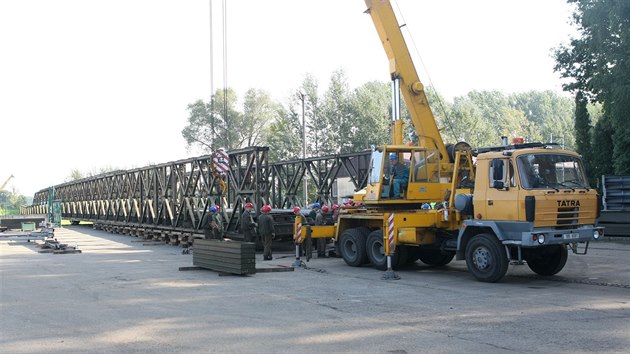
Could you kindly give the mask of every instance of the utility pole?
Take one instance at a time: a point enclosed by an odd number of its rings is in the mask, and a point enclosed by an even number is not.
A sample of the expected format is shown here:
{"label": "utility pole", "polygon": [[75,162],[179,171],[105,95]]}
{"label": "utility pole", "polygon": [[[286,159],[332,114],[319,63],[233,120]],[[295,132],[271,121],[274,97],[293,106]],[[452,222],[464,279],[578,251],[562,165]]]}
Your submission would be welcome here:
{"label": "utility pole", "polygon": [[[305,111],[305,94],[301,92],[298,92],[298,97],[300,98],[302,105],[302,159],[305,160],[306,154],[306,142]],[[304,206],[308,205],[307,196],[307,177],[306,172],[303,177],[303,186],[304,202]]]}

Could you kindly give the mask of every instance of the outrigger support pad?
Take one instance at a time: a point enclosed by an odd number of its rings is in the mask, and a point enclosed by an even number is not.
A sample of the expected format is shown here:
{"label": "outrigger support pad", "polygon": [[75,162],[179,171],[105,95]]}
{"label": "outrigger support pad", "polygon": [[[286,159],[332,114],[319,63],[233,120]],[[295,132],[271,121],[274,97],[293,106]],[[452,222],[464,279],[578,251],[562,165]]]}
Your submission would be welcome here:
{"label": "outrigger support pad", "polygon": [[391,256],[387,256],[387,269],[384,273],[381,278],[383,280],[399,280],[400,278],[393,270],[391,266]]}

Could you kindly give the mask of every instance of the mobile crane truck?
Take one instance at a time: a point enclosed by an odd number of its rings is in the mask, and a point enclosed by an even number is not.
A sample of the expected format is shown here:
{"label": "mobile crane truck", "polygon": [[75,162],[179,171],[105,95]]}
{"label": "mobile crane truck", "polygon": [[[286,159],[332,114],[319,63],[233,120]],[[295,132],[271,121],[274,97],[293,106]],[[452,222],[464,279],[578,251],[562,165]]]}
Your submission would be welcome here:
{"label": "mobile crane truck", "polygon": [[[341,257],[349,266],[360,266],[369,262],[377,269],[386,270],[383,279],[399,278],[392,270],[420,259],[425,264],[440,266],[448,264],[452,259],[465,260],[469,271],[478,281],[495,283],[504,277],[510,263],[526,264],[538,275],[551,276],[562,270],[566,263],[569,249],[576,254],[586,254],[590,241],[602,239],[604,229],[594,226],[599,210],[597,192],[589,187],[581,158],[577,153],[556,148],[553,144],[515,142],[508,146],[506,137],[501,146],[473,150],[468,144],[461,142],[451,146],[444,143],[389,0],[364,0],[389,60],[392,83],[392,145],[379,146],[372,151],[367,187],[355,194],[354,201],[363,205],[358,208],[351,208],[340,214],[335,226],[316,226],[302,225],[300,216],[296,218],[294,229],[296,235],[308,235],[312,238],[334,238]],[[402,121],[397,103],[401,92],[406,104],[419,142],[414,146],[404,145]],[[408,169],[408,179],[401,184],[401,193],[394,196],[390,161],[403,161]],[[296,243],[303,243],[307,237],[296,237]]]}

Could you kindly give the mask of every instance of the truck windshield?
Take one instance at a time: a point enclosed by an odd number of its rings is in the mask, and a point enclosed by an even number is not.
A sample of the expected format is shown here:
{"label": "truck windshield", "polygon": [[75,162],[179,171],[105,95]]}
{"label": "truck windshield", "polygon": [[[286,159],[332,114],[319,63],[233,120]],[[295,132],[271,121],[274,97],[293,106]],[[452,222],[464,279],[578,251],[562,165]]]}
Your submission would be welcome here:
{"label": "truck windshield", "polygon": [[524,189],[542,189],[546,188],[563,189],[590,188],[586,178],[582,164],[581,159],[575,156],[559,154],[528,154],[519,156],[517,160],[521,185]]}
{"label": "truck windshield", "polygon": [[370,165],[369,176],[369,182],[367,183],[373,184],[381,182],[381,169],[383,157],[383,152],[376,150],[372,152]]}

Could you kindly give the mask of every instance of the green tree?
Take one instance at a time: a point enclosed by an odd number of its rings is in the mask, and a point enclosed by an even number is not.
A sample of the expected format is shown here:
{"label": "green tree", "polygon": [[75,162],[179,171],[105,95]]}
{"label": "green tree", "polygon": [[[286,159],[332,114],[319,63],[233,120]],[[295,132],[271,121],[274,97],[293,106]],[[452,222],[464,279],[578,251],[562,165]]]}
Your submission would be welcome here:
{"label": "green tree", "polygon": [[84,171],[77,169],[72,169],[69,176],[65,178],[64,182],[76,181],[81,179],[95,176],[111,172],[123,170],[123,168],[116,167],[107,165],[109,166],[103,166],[99,168],[94,168],[90,170]]}
{"label": "green tree", "polygon": [[350,99],[350,113],[349,118],[351,122],[356,128],[350,140],[351,144],[348,149],[354,151],[359,151],[370,148],[372,145],[376,146],[389,143],[391,139],[389,131],[390,127],[390,110],[391,102],[389,85],[381,82],[373,81],[364,84],[355,89]]}
{"label": "green tree", "polygon": [[188,147],[195,146],[199,147],[203,152],[210,152],[214,150],[215,138],[217,134],[217,130],[215,126],[215,119],[211,115],[210,105],[205,103],[201,100],[198,100],[186,106],[189,113],[188,123],[182,131],[182,135],[186,141]]}
{"label": "green tree", "polygon": [[18,193],[14,187],[9,191],[5,190],[0,191],[0,215],[19,215],[20,207],[30,204],[27,197]]}
{"label": "green tree", "polygon": [[285,107],[279,106],[277,112],[277,116],[266,128],[264,134],[264,144],[271,147],[269,154],[270,161],[280,161],[301,158],[302,154],[302,133],[301,124],[297,123],[301,121],[301,111],[299,116],[295,110],[286,111]]}
{"label": "green tree", "polygon": [[596,102],[594,103],[589,103],[587,106],[587,110],[590,117],[592,126],[596,125],[603,115],[603,108],[601,104]]}
{"label": "green tree", "polygon": [[472,91],[463,97],[455,97],[451,110],[451,126],[456,138],[462,139],[475,147],[498,145],[501,136],[506,136],[510,138],[529,135],[534,129],[522,111],[514,107],[510,102],[509,97],[498,91]]}
{"label": "green tree", "polygon": [[[623,0],[567,0],[575,6],[573,21],[579,32],[579,38],[573,38],[568,45],[560,45],[555,52],[556,65],[554,69],[564,78],[573,79],[570,83],[564,85],[564,89],[571,92],[582,91],[592,100],[603,103],[605,120],[601,124],[609,123],[611,129],[600,126],[593,138],[593,147],[606,146],[611,139],[613,146],[612,155],[607,157],[613,161],[611,170],[597,170],[602,174],[630,174],[630,125],[627,120],[630,115],[630,2]],[[603,169],[608,163],[599,161],[591,161]],[[603,137],[601,133],[608,130],[612,132],[612,137]]]}
{"label": "green tree", "polygon": [[528,138],[529,141],[556,142],[560,142],[569,147],[574,146],[575,139],[574,132],[574,102],[570,99],[559,95],[549,90],[544,91],[532,91],[514,94],[509,97],[510,105],[523,113],[531,124],[528,131],[521,136]]}
{"label": "green tree", "polygon": [[591,123],[590,116],[587,109],[587,100],[581,91],[578,91],[575,98],[575,129],[576,151],[583,156],[587,170],[587,171],[591,172],[591,168],[590,164],[591,158]]}
{"label": "green tree", "polygon": [[[327,122],[319,117],[323,116],[321,112],[320,98],[318,92],[319,88],[319,84],[316,78],[310,74],[307,74],[302,82],[301,87],[296,91],[296,95],[292,97],[291,106],[297,113],[298,119],[296,124],[302,127],[302,108],[304,108],[304,114],[306,142],[306,156],[312,156],[317,154],[322,144],[319,133],[327,128]],[[300,128],[300,142],[302,142],[302,128]]]}
{"label": "green tree", "polygon": [[357,127],[352,123],[350,105],[351,94],[347,78],[343,70],[339,69],[332,73],[328,88],[323,98],[322,115],[317,119],[321,121],[324,129],[320,130],[316,132],[322,143],[319,150],[320,155],[325,155],[351,151],[353,144],[351,140]]}
{"label": "green tree", "polygon": [[82,172],[78,169],[72,169],[70,173],[70,176],[65,180],[66,182],[79,180],[85,177],[84,173]]}
{"label": "green tree", "polygon": [[462,140],[467,142],[474,147],[497,145],[501,136],[505,136],[509,138],[522,137],[529,141],[549,141],[552,137],[555,142],[559,140],[569,145],[574,142],[572,125],[573,103],[568,99],[560,96],[550,91],[534,91],[506,95],[498,91],[471,91],[467,95],[454,98],[453,103],[447,102],[429,90],[428,98],[431,103],[445,142],[450,143]]}
{"label": "green tree", "polygon": [[610,122],[611,119],[609,115],[605,114],[595,125],[593,129],[593,140],[592,151],[590,155],[592,157],[589,164],[591,170],[590,170],[589,175],[596,179],[605,174],[611,174],[614,168],[612,159],[614,148],[611,138],[614,133],[612,126]]}
{"label": "green tree", "polygon": [[212,152],[221,147],[231,150],[240,147],[238,143],[238,133],[235,129],[240,118],[240,114],[236,109],[237,98],[235,92],[231,89],[225,90],[219,88],[208,103],[198,100],[191,104],[189,104],[187,108],[189,112],[188,123],[182,131],[182,135],[187,143],[188,147],[195,146],[207,153]]}
{"label": "green tree", "polygon": [[[454,143],[458,140],[465,141],[473,147],[479,147],[491,145],[497,145],[489,142],[497,140],[497,134],[489,124],[488,120],[484,118],[482,110],[478,107],[476,103],[467,97],[455,97],[453,103],[450,115],[451,121],[450,125],[456,136],[450,135],[448,142]],[[448,129],[446,134],[442,134],[448,137]]]}
{"label": "green tree", "polygon": [[240,120],[236,124],[236,128],[239,134],[239,145],[242,147],[260,145],[263,140],[263,134],[265,126],[274,121],[278,118],[278,105],[272,101],[270,96],[266,91],[250,89],[246,92],[243,107],[243,113]]}
{"label": "green tree", "polygon": [[20,207],[23,206],[27,205],[27,198],[23,195],[20,194],[15,191],[17,190],[13,190],[8,196],[8,202],[12,209],[19,211]]}
{"label": "green tree", "polygon": [[223,89],[218,89],[208,105],[210,112],[208,122],[214,129],[214,139],[212,140],[212,151],[222,147],[230,151],[241,147],[238,130],[241,119],[241,114],[237,109],[237,95],[233,89],[229,88],[227,90]]}
{"label": "green tree", "polygon": [[464,133],[466,129],[458,129],[459,127],[457,123],[462,120],[455,119],[455,113],[453,109],[454,105],[443,97],[432,87],[428,87],[425,91],[428,100],[437,125],[440,131],[445,144],[453,144],[463,140]]}
{"label": "green tree", "polygon": [[182,131],[182,135],[186,141],[189,147],[195,146],[208,153],[212,152],[219,148],[224,148],[228,151],[249,146],[259,145],[266,139],[263,135],[266,126],[277,118],[279,105],[273,101],[268,93],[261,90],[251,89],[246,92],[242,110],[240,112],[237,105],[238,101],[237,96],[233,89],[219,89],[208,103],[198,100],[188,106],[189,115],[187,124]]}

